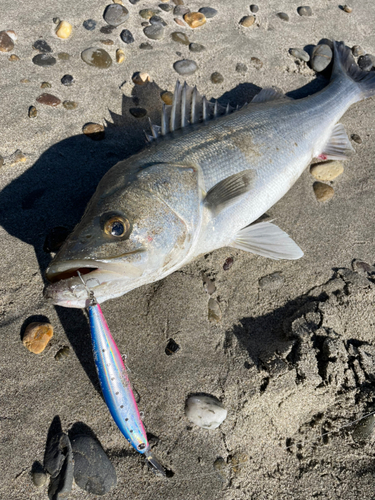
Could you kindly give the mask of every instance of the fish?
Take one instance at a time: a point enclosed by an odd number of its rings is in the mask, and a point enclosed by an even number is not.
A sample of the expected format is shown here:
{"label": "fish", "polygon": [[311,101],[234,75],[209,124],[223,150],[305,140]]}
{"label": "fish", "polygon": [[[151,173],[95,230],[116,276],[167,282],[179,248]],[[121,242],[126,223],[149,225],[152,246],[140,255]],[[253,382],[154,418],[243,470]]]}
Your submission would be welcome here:
{"label": "fish", "polygon": [[273,259],[300,259],[304,253],[290,236],[271,221],[255,222],[287,193],[314,158],[321,160],[346,159],[354,151],[339,119],[352,104],[375,94],[375,73],[360,70],[344,42],[333,42],[334,56],[330,83],[319,92],[301,99],[291,99],[275,89],[265,88],[248,104],[236,110],[210,102],[193,88],[177,82],[172,105],[163,107],[160,127],[152,125],[148,144],[141,152],[116,164],[102,178],[80,221],[46,270],[46,278],[50,281],[44,296],[58,306],[84,308],[87,297],[76,271],[83,274],[99,303],[122,295],[140,286],[160,280],[200,256],[222,247],[232,247]]}

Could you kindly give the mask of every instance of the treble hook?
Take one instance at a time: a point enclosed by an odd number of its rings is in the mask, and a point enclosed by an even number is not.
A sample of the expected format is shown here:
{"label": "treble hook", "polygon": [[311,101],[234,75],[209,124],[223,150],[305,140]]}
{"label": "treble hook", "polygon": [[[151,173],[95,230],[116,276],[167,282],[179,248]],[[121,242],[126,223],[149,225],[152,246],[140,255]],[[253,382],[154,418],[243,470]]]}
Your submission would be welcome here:
{"label": "treble hook", "polygon": [[97,305],[97,301],[92,290],[89,289],[80,272],[77,269],[77,273],[85,288],[88,294],[90,303],[90,306],[94,306]]}

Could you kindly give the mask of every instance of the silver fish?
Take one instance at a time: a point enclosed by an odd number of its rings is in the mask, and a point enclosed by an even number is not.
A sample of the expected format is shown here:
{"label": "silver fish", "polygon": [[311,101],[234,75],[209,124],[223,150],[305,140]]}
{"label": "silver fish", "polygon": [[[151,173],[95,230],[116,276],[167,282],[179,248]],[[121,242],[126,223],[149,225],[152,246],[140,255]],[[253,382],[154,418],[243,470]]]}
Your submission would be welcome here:
{"label": "silver fish", "polygon": [[327,159],[345,159],[352,148],[342,125],[336,122],[353,103],[375,94],[375,74],[361,71],[354,61],[349,49],[341,42],[334,44],[334,61],[331,82],[321,91],[304,99],[293,100],[272,89],[264,89],[247,105],[236,111],[210,103],[194,89],[177,84],[172,106],[163,108],[161,127],[152,126],[151,142],[142,152],[117,164],[103,177],[81,220],[50,265],[46,274],[51,283],[44,294],[56,304],[68,307],[86,307],[87,294],[77,275],[77,270],[84,274],[86,282],[100,303],[128,292],[144,284],[160,280],[200,255],[225,246],[230,246],[275,259],[299,259],[304,253],[287,234],[269,221],[251,225],[287,192],[314,158]]}

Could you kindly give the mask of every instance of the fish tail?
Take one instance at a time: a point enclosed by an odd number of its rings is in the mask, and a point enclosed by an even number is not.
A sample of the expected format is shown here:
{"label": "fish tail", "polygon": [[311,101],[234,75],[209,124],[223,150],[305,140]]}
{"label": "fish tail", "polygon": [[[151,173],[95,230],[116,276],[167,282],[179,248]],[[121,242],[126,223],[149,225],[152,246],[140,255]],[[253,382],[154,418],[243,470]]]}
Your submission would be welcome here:
{"label": "fish tail", "polygon": [[370,72],[361,70],[356,63],[349,48],[347,48],[343,42],[333,42],[334,48],[334,62],[331,79],[337,78],[345,75],[355,83],[358,90],[357,101],[363,100],[372,96],[375,94],[375,72]]}

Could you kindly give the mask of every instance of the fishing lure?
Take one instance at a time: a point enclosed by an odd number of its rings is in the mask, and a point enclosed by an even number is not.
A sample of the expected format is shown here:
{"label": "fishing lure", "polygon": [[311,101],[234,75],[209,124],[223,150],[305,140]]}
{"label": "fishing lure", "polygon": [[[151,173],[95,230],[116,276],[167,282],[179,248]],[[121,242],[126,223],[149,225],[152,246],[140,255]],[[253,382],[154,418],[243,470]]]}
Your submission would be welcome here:
{"label": "fishing lure", "polygon": [[162,466],[152,453],[134,396],[122,357],[112,336],[100,306],[96,301],[93,291],[89,289],[78,270],[79,276],[89,295],[89,302],[88,309],[93,353],[97,372],[103,396],[110,412],[116,424],[129,443],[140,453],[145,456],[152,469],[156,473],[160,473],[165,476],[166,472]]}

